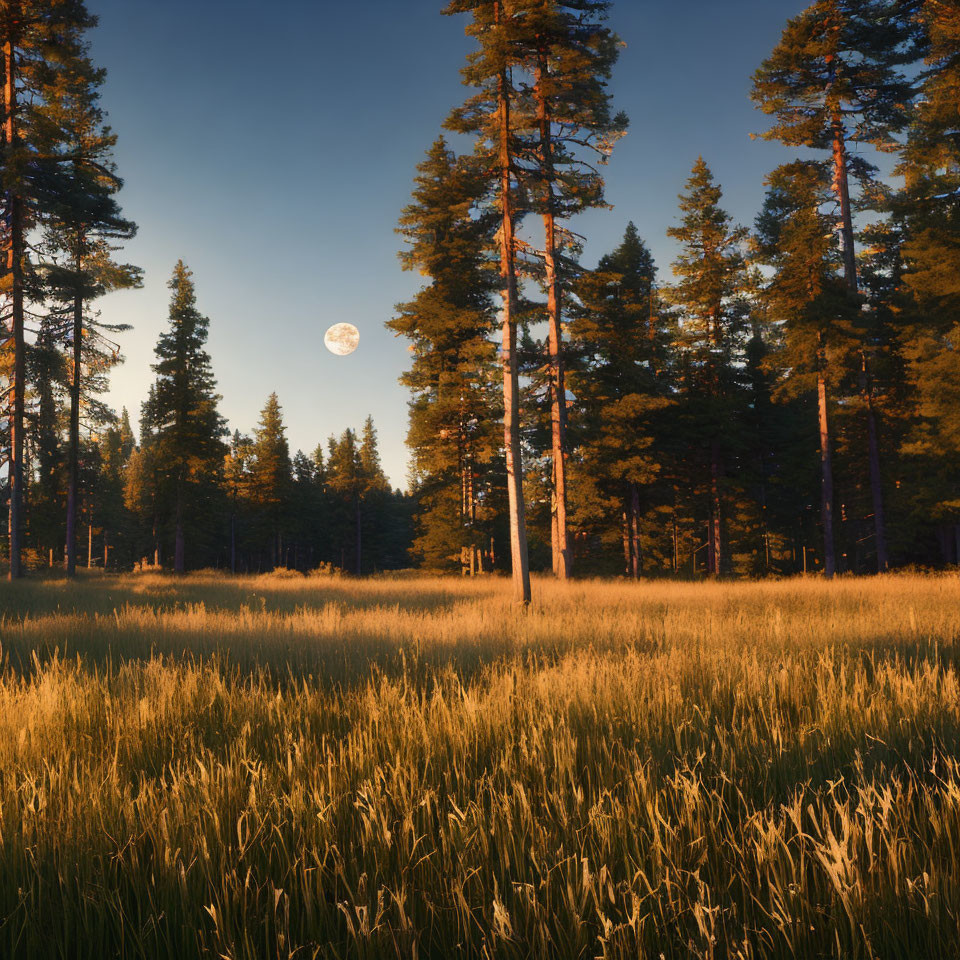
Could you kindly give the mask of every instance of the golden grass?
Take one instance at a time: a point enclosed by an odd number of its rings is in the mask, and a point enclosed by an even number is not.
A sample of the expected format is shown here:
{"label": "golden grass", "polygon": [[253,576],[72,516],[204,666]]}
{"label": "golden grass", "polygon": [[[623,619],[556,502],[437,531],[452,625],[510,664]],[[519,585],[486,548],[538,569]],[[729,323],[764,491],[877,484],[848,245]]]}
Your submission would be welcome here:
{"label": "golden grass", "polygon": [[738,584],[535,583],[535,607],[526,617],[513,611],[505,581],[403,578],[364,581],[200,575],[181,581],[148,575],[0,585],[0,957],[225,957],[916,958],[960,956],[960,579],[952,576]]}

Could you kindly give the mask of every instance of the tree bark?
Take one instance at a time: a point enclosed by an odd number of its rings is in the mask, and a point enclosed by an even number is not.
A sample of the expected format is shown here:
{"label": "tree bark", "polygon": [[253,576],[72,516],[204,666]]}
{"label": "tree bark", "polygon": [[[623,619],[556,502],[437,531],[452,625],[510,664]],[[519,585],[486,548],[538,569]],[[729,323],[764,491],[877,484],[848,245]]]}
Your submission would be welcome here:
{"label": "tree bark", "polygon": [[82,333],[83,303],[82,296],[78,290],[74,295],[73,312],[73,330],[72,359],[73,365],[70,389],[70,408],[68,454],[68,481],[66,527],[66,572],[68,577],[73,577],[76,572],[76,531],[78,512],[79,452],[79,426],[82,374]]}
{"label": "tree bark", "polygon": [[[833,523],[833,478],[828,419],[825,367],[825,350],[821,342],[818,361],[818,404],[821,471],[821,516],[824,539],[824,574],[827,579],[834,577],[836,568]],[[804,572],[806,572],[806,557],[804,551]]]}
{"label": "tree bark", "polygon": [[[503,289],[502,319],[504,390],[504,437],[509,513],[513,590],[515,603],[524,607],[530,605],[531,595],[523,491],[523,478],[519,415],[519,374],[516,354],[517,328],[516,324],[517,292],[514,227],[511,187],[512,174],[511,127],[508,73],[505,65],[498,76],[499,152],[501,217],[500,244],[500,266]],[[498,24],[502,16],[502,0],[495,0],[495,17]]]}
{"label": "tree bark", "polygon": [[561,580],[569,579],[572,571],[572,556],[569,548],[567,524],[566,458],[566,396],[562,330],[562,298],[557,267],[556,217],[554,205],[553,188],[556,178],[553,159],[552,121],[544,85],[549,70],[542,55],[537,70],[535,91],[540,131],[541,161],[545,195],[543,218],[545,238],[544,257],[548,303],[548,337],[551,408],[551,443],[554,522],[552,526],[553,573]]}
{"label": "tree bark", "polygon": [[[10,278],[11,328],[14,356],[12,390],[10,398],[9,517],[9,580],[22,577],[23,490],[24,478],[24,421],[26,376],[25,361],[23,259],[25,237],[24,202],[15,179],[13,188],[7,191],[6,271]],[[11,1],[7,5],[6,40],[4,47],[5,79],[4,90],[5,140],[8,153],[16,149],[19,136],[17,125],[17,68],[15,48],[20,16],[20,3]]]}
{"label": "tree bark", "polygon": [[[887,546],[877,423],[869,380],[869,366],[866,347],[861,349],[861,368],[858,379],[858,383],[865,411],[868,441],[868,455],[871,495],[874,514],[874,530],[878,572],[884,572],[889,566]],[[834,192],[841,209],[841,221],[840,225],[845,278],[849,289],[856,295],[859,287],[851,206],[845,134],[841,114],[835,113],[833,119],[833,138]]]}
{"label": "tree bark", "polygon": [[637,483],[630,483],[630,502],[629,506],[631,555],[630,566],[630,572],[632,579],[639,580],[642,572],[642,560],[640,547],[639,526],[639,512],[640,508],[639,497],[639,489]]}
{"label": "tree bark", "polygon": [[624,573],[628,578],[631,574],[631,563],[632,553],[630,539],[630,528],[628,512],[626,505],[622,515],[622,533],[624,564]]}

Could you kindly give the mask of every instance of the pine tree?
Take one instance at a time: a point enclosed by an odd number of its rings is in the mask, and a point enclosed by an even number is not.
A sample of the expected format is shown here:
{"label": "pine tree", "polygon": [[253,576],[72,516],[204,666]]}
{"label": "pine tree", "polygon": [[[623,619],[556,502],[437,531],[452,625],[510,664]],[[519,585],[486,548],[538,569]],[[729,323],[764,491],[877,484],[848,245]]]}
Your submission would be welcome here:
{"label": "pine tree", "polygon": [[362,499],[364,483],[361,461],[354,431],[348,428],[337,441],[331,436],[327,461],[327,485],[338,501],[338,514],[334,522],[337,539],[340,545],[340,568],[346,570],[349,543],[352,538],[353,568],[357,576],[362,575]]}
{"label": "pine tree", "polygon": [[51,141],[50,150],[59,142],[75,158],[68,164],[59,165],[49,185],[46,203],[44,251],[50,259],[44,271],[45,289],[55,302],[54,313],[66,321],[66,340],[71,352],[70,417],[67,460],[68,472],[66,532],[66,566],[68,577],[75,573],[81,408],[90,398],[83,395],[98,386],[96,375],[119,361],[119,351],[111,336],[130,328],[126,325],[104,325],[88,312],[90,301],[110,291],[140,285],[140,270],[113,261],[114,243],[134,237],[136,226],[123,218],[115,196],[122,184],[116,175],[111,153],[117,138],[108,128],[99,101],[99,89],[106,76],[90,62],[85,45],[81,45],[69,71],[64,71],[56,86],[56,95],[41,107],[39,125]]}
{"label": "pine tree", "polygon": [[62,516],[64,481],[63,460],[60,447],[63,407],[63,395],[66,376],[62,356],[57,348],[56,330],[50,316],[42,318],[35,345],[28,353],[28,377],[33,386],[35,397],[35,415],[32,425],[35,470],[33,502],[31,506],[30,529],[36,548],[42,553],[48,552],[51,557],[63,542],[63,529]]}
{"label": "pine tree", "polygon": [[271,393],[261,413],[260,423],[255,430],[250,471],[250,483],[253,500],[265,535],[262,539],[269,544],[270,565],[274,567],[284,563],[283,537],[285,532],[288,505],[292,487],[292,468],[289,450],[282,418],[282,411],[276,393]]}
{"label": "pine tree", "polygon": [[130,551],[130,516],[125,503],[126,470],[133,451],[133,437],[127,412],[124,408],[119,423],[108,428],[99,440],[99,469],[95,486],[96,509],[102,531],[103,566],[106,570],[111,564],[111,550],[114,558],[113,566],[125,566],[134,559]]}
{"label": "pine tree", "polygon": [[776,271],[765,292],[770,321],[776,325],[780,350],[775,355],[775,363],[784,374],[774,390],[782,397],[795,396],[805,391],[816,391],[818,416],[821,472],[821,518],[824,546],[824,573],[829,579],[836,571],[834,515],[834,475],[829,417],[831,388],[839,384],[855,343],[853,326],[859,306],[842,275],[842,255],[832,231],[828,208],[829,182],[822,164],[800,161],[780,167],[768,177],[768,194],[757,224],[758,257]]}
{"label": "pine tree", "polygon": [[599,531],[602,538],[623,545],[625,574],[635,579],[641,575],[644,561],[641,545],[643,517],[657,508],[660,496],[653,492],[663,469],[667,432],[664,428],[670,402],[669,355],[670,329],[655,287],[656,267],[634,224],[630,222],[620,245],[580,278],[574,289],[580,305],[570,323],[571,388],[575,397],[576,427],[571,434],[577,454],[572,469],[577,481],[576,522],[578,529]]}
{"label": "pine tree", "polygon": [[238,540],[241,517],[247,513],[247,507],[250,500],[251,476],[250,464],[253,458],[253,441],[236,429],[232,436],[229,449],[224,462],[224,482],[229,505],[230,520],[229,524],[230,534],[229,556],[231,573],[238,573]]}
{"label": "pine tree", "polygon": [[361,536],[358,542],[363,544],[362,556],[365,562],[360,566],[373,571],[383,568],[385,559],[389,553],[391,536],[392,490],[381,464],[376,430],[372,418],[368,416],[364,424],[358,453],[360,482],[360,500],[362,505]]}
{"label": "pine tree", "polygon": [[[776,120],[762,136],[790,145],[831,151],[832,188],[839,211],[839,226],[845,278],[851,293],[859,290],[850,178],[858,179],[868,194],[872,189],[876,168],[849,150],[849,143],[868,143],[888,153],[900,148],[895,136],[906,127],[912,90],[900,68],[917,56],[916,33],[912,18],[916,3],[899,0],[816,0],[800,15],[790,20],[777,47],[755,74],[752,95],[759,108]],[[869,371],[869,345],[864,343],[859,384],[867,421],[868,451],[878,567],[882,572],[888,565],[878,434]]]}
{"label": "pine tree", "polygon": [[491,294],[496,283],[486,255],[493,241],[494,217],[480,208],[488,189],[472,158],[457,159],[442,138],[432,145],[418,171],[412,202],[404,211],[398,228],[409,247],[400,255],[404,266],[431,279],[410,302],[397,306],[397,316],[386,325],[412,341],[413,363],[401,380],[412,392],[408,443],[413,451],[414,484],[418,492],[418,551],[429,567],[457,567],[466,572],[479,572],[483,504],[490,501],[493,465],[500,448],[495,437],[501,416],[501,393],[495,381],[495,349],[488,338],[495,321]]}
{"label": "pine tree", "polygon": [[537,153],[530,177],[544,228],[544,263],[547,303],[552,475],[552,549],[554,574],[566,580],[572,572],[572,555],[568,545],[567,517],[566,458],[567,405],[563,349],[564,280],[573,265],[564,263],[564,251],[576,249],[577,242],[561,223],[589,208],[604,205],[603,181],[593,162],[605,163],[616,140],[626,129],[626,115],[612,115],[606,84],[619,52],[618,40],[603,23],[610,4],[604,0],[527,0],[522,11],[523,42],[529,51],[526,66],[533,79],[532,100],[536,118]]}
{"label": "pine tree", "polygon": [[183,573],[186,565],[186,530],[195,531],[203,527],[204,503],[209,504],[220,481],[226,449],[222,439],[226,428],[217,408],[219,399],[208,353],[204,350],[210,321],[198,312],[192,275],[182,261],[178,261],[168,285],[172,292],[169,330],[162,334],[155,349],[157,361],[152,368],[156,376],[150,397],[144,405],[141,419],[148,432],[143,443],[156,468],[158,482],[157,499],[161,510],[172,517],[174,536],[174,570]]}
{"label": "pine tree", "polygon": [[902,278],[899,322],[903,331],[908,380],[912,388],[914,415],[909,433],[904,439],[904,453],[916,470],[912,498],[920,520],[950,527],[950,539],[957,543],[944,553],[960,558],[960,485],[956,480],[960,466],[960,362],[960,222],[960,140],[958,136],[957,106],[960,96],[960,10],[947,0],[926,0],[922,7],[922,23],[929,38],[927,65],[898,173],[904,177],[904,189],[894,202],[894,213],[902,238]]}
{"label": "pine tree", "polygon": [[681,251],[672,268],[677,280],[666,295],[678,314],[681,345],[687,356],[686,400],[698,433],[702,432],[703,447],[708,450],[708,571],[714,577],[727,570],[724,495],[725,458],[734,453],[737,397],[740,386],[737,365],[743,354],[748,308],[744,297],[748,284],[743,249],[748,233],[734,224],[720,205],[722,194],[702,156],[695,164],[684,194],[680,196],[681,226],[668,229],[669,236],[681,243]]}
{"label": "pine tree", "polygon": [[10,355],[4,364],[8,387],[4,392],[9,415],[8,439],[10,579],[20,577],[24,522],[23,500],[27,339],[25,321],[31,273],[27,237],[50,207],[61,164],[89,165],[90,161],[71,151],[68,137],[51,130],[45,122],[44,109],[57,103],[63,78],[77,75],[84,55],[82,36],[97,21],[87,13],[83,0],[7,0],[0,10],[0,33],[3,45],[3,130],[0,175],[5,221],[3,236],[3,291],[7,304],[4,317],[9,332],[0,342],[0,348]]}
{"label": "pine tree", "polygon": [[450,130],[476,135],[478,154],[493,172],[495,203],[500,222],[498,235],[500,256],[504,422],[504,449],[507,480],[514,601],[525,608],[531,599],[524,497],[519,398],[519,372],[517,352],[517,329],[519,305],[516,227],[522,208],[518,194],[518,156],[524,146],[519,136],[523,126],[514,124],[513,112],[519,94],[514,84],[514,69],[522,66],[522,48],[516,41],[523,26],[514,4],[508,0],[453,0],[445,10],[447,14],[466,12],[473,16],[466,32],[477,40],[479,47],[463,71],[464,84],[478,88],[478,92],[447,121]]}

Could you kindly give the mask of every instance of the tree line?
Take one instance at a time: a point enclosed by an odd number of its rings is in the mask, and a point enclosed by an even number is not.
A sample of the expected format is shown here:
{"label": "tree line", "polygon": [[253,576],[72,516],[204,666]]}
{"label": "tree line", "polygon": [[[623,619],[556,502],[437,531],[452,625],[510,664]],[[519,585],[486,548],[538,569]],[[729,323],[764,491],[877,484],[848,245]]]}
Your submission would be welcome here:
{"label": "tree line", "polygon": [[[529,602],[529,564],[566,576],[572,571],[629,575],[747,575],[884,571],[894,565],[960,562],[960,508],[955,393],[960,250],[960,142],[957,131],[957,91],[960,87],[960,18],[955,4],[937,0],[816,0],[786,24],[779,43],[753,74],[752,98],[766,121],[757,136],[796,149],[796,159],[769,172],[763,206],[749,227],[734,224],[706,160],[697,158],[680,199],[671,277],[663,281],[637,226],[591,270],[580,263],[584,239],[569,224],[573,215],[604,204],[602,169],[628,120],[613,108],[608,82],[620,50],[605,0],[453,0],[444,13],[465,15],[476,46],[462,74],[472,92],[419,164],[412,200],[400,219],[404,264],[428,277],[413,300],[399,306],[388,326],[413,341],[413,364],[403,379],[412,392],[409,433],[418,507],[414,555],[426,567],[477,572],[499,562],[489,544],[509,540],[517,602]],[[882,176],[870,153],[893,157],[897,180]]]}
{"label": "tree line", "polygon": [[[694,163],[671,235],[679,250],[665,280],[636,225],[592,268],[584,267],[576,214],[605,206],[603,167],[629,126],[608,88],[622,45],[608,23],[608,0],[451,0],[444,13],[465,17],[476,47],[462,73],[470,94],[426,153],[400,224],[403,264],[428,280],[388,325],[411,342],[409,440],[413,481],[409,495],[391,491],[380,465],[372,422],[308,454],[289,455],[278,398],[271,396],[252,435],[227,434],[190,271],[179,262],[171,280],[170,326],[157,343],[154,380],[141,410],[139,438],[101,399],[123,329],[98,322],[95,301],[106,293],[141,284],[141,270],[118,259],[118,249],[137,229],[120,210],[113,133],[99,102],[104,73],[91,61],[86,36],[96,22],[80,0],[11,0],[0,8],[4,82],[0,169],[3,209],[0,471],[11,577],[31,563],[95,563],[125,568],[137,563],[250,570],[328,565],[360,573],[406,565],[468,573],[512,569],[517,602],[529,601],[529,570],[651,576],[748,575],[885,570],[894,565],[960,562],[960,435],[955,412],[960,218],[960,142],[957,135],[960,29],[955,5],[939,0],[817,0],[787,23],[779,43],[753,74],[752,96],[764,119],[757,135],[795,149],[797,158],[769,172],[763,206],[750,226],[734,224],[705,158]],[[897,179],[882,176],[870,153],[892,157]]]}
{"label": "tree line", "polygon": [[88,35],[97,22],[81,0],[6,0],[0,7],[0,34],[3,46],[3,122],[0,153],[3,327],[0,336],[0,502],[6,503],[4,537],[11,580],[30,566],[63,565],[71,576],[86,553],[86,564],[128,570],[135,565],[166,566],[178,571],[213,565],[238,571],[330,567],[361,573],[406,566],[411,518],[410,498],[391,489],[380,464],[375,427],[369,418],[360,433],[349,429],[309,456],[289,452],[277,395],[270,395],[253,435],[227,435],[206,344],[209,321],[198,311],[191,271],[178,262],[171,280],[170,324],[156,345],[155,377],[141,411],[139,439],[135,439],[125,409],[119,417],[102,401],[110,368],[121,359],[117,336],[128,328],[99,322],[95,302],[107,292],[141,285],[141,269],[117,261],[118,246],[135,235],[136,226],[122,215],[117,196],[122,186],[112,155],[116,140],[99,101],[105,74],[90,58]]}

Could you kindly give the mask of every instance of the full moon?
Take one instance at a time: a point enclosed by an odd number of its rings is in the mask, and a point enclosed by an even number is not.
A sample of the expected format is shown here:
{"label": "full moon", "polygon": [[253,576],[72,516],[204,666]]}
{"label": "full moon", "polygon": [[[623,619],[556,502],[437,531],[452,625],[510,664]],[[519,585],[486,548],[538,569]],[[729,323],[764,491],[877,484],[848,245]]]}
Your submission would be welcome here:
{"label": "full moon", "polygon": [[349,323],[337,323],[327,330],[324,339],[325,345],[330,352],[338,356],[346,356],[353,353],[359,345],[359,331],[355,326]]}

